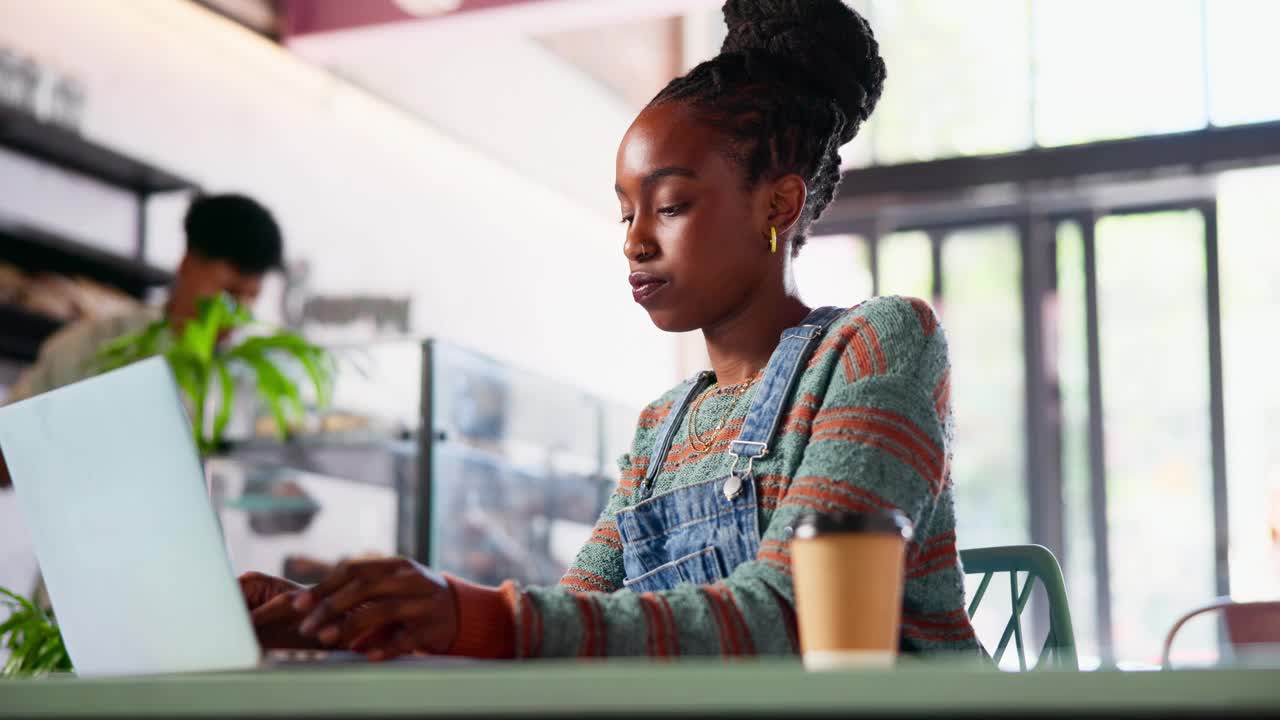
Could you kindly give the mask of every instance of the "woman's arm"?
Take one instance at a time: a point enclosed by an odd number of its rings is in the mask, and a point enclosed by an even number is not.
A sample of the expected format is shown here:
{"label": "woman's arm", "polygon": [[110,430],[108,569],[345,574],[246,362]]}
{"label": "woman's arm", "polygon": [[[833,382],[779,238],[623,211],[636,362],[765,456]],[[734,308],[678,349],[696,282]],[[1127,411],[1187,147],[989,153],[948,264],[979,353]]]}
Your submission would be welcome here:
{"label": "woman's arm", "polygon": [[[477,586],[450,575],[441,575],[402,557],[343,562],[314,588],[286,593],[254,612],[253,619],[260,634],[291,618],[300,634],[327,646],[340,646],[366,653],[375,660],[416,652],[492,658],[513,658],[519,650],[520,631],[529,632],[536,627],[536,618],[529,616],[522,621],[512,613],[528,612],[529,604],[512,581],[497,589]],[[624,572],[615,513],[627,504],[641,472],[626,455],[618,461],[623,474],[587,541],[560,584],[568,592],[607,593],[622,587]],[[246,592],[246,600],[254,607],[254,599]]]}
{"label": "woman's arm", "polygon": [[[451,576],[437,574],[403,557],[343,562],[310,591],[285,592],[253,613],[254,622],[260,633],[274,630],[281,622],[290,622],[305,636],[328,646],[340,646],[364,652],[376,659],[414,652],[446,653],[493,658],[512,657],[516,651],[516,619],[511,616],[523,601],[513,582],[500,589],[480,587]],[[615,513],[630,504],[631,495],[643,476],[645,468],[628,454],[619,458],[620,479],[593,528],[592,534],[561,581],[564,588],[581,592],[611,592],[623,585],[624,570]],[[642,433],[651,431],[663,420],[670,404],[659,401],[643,410],[637,424],[637,444]],[[264,604],[246,591],[246,601],[254,608]],[[261,578],[247,576],[250,588],[259,586]],[[459,617],[461,608],[467,609],[466,617]],[[532,629],[532,621],[522,627]]]}
{"label": "woman's arm", "polygon": [[[561,587],[521,589],[509,582],[498,588],[480,587],[450,576],[444,584],[408,561],[347,567],[300,599],[299,606],[315,615],[302,625],[304,632],[320,632],[340,612],[359,603],[376,602],[386,609],[369,615],[376,623],[332,634],[338,644],[364,650],[376,648],[375,658],[415,651],[448,652],[485,657],[790,654],[797,651],[787,528],[805,508],[851,511],[898,508],[919,525],[928,516],[948,476],[949,416],[937,393],[946,381],[946,341],[926,305],[895,301],[868,322],[855,319],[832,329],[817,361],[831,369],[818,408],[799,406],[786,421],[810,436],[796,475],[777,495],[778,506],[764,533],[758,557],[737,567],[725,581],[707,586],[684,585],[668,591],[645,593],[597,588],[574,572]],[[610,544],[608,508],[596,536],[574,567],[582,571],[585,553],[608,558],[602,586],[615,589],[621,580],[620,550]],[[867,332],[874,336],[884,358],[867,360]]]}
{"label": "woman's arm", "polygon": [[756,559],[737,567],[727,580],[707,587],[687,585],[659,593],[593,593],[565,589],[529,589],[513,596],[519,641],[514,650],[521,656],[793,654],[797,649],[787,529],[804,509],[859,511],[897,508],[918,524],[927,516],[944,481],[947,452],[945,424],[936,414],[931,387],[912,377],[896,375],[833,383],[812,421],[811,438],[796,476],[784,493],[766,530]]}
{"label": "woman's arm", "polygon": [[[948,368],[946,342],[935,316],[922,301],[896,300],[888,313],[877,313],[869,327],[848,321],[834,328],[818,352],[830,360],[831,373],[818,409],[796,409],[787,422],[807,425],[809,441],[794,479],[782,492],[755,559],[738,567],[725,581],[709,586],[687,585],[659,593],[589,592],[584,588],[531,588],[520,592],[510,585],[503,590],[517,635],[513,650],[517,656],[702,655],[790,654],[797,651],[787,528],[804,509],[859,511],[898,508],[919,526],[931,511],[947,477],[949,450],[949,405],[938,395],[945,387]],[[865,353],[868,328],[884,354],[884,362],[868,361]],[[460,622],[484,625],[485,619],[461,606]]]}

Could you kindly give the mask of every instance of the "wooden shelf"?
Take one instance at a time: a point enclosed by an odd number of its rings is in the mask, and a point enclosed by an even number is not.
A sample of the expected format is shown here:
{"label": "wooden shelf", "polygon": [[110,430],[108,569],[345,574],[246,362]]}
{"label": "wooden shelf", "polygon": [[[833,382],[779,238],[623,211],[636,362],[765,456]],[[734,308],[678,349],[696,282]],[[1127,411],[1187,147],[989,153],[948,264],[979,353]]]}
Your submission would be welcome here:
{"label": "wooden shelf", "polygon": [[0,356],[23,362],[31,362],[36,358],[41,344],[64,325],[63,321],[30,311],[24,308],[7,304],[0,304],[0,327],[5,328],[0,334]]}
{"label": "wooden shelf", "polygon": [[[145,215],[148,196],[158,193],[200,189],[194,182],[91,141],[72,129],[41,122],[22,110],[0,103],[0,148],[10,151],[130,193],[136,201],[138,222],[136,252],[141,255],[145,246]],[[145,298],[150,288],[171,283],[172,274],[130,257],[108,252],[84,242],[56,235],[0,216],[0,261],[9,262],[28,274],[51,273],[74,278],[82,277],[120,290],[138,299]],[[60,321],[11,305],[0,305],[0,356],[28,362],[36,357],[40,344],[64,324]]]}
{"label": "wooden shelf", "polygon": [[56,166],[141,195],[191,189],[197,189],[197,185],[191,181],[159,168],[124,155],[89,140],[71,130],[39,121],[23,111],[0,104],[0,146]]}
{"label": "wooden shelf", "polygon": [[172,281],[172,273],[138,261],[74,240],[54,235],[32,227],[9,221],[0,216],[0,259],[15,265],[27,273],[49,272],[72,277],[82,276],[119,289],[139,299],[144,299],[149,288],[166,285]]}

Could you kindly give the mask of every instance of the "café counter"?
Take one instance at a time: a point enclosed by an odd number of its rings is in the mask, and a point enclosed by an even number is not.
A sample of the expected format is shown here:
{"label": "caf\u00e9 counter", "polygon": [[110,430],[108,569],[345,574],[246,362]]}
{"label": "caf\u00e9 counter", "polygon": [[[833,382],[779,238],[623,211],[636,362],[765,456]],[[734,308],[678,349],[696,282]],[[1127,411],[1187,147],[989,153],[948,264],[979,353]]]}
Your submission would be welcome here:
{"label": "caf\u00e9 counter", "polygon": [[552,717],[739,715],[768,716],[1071,716],[1091,714],[1146,716],[1280,716],[1280,671],[1262,668],[1160,672],[1055,672],[1003,673],[981,668],[930,664],[906,665],[896,670],[808,674],[797,663],[784,661],[688,661],[663,663],[639,661],[442,664],[427,662],[385,665],[290,667],[258,671],[135,678],[76,679],[72,676],[0,681],[0,717],[455,717],[481,715]]}

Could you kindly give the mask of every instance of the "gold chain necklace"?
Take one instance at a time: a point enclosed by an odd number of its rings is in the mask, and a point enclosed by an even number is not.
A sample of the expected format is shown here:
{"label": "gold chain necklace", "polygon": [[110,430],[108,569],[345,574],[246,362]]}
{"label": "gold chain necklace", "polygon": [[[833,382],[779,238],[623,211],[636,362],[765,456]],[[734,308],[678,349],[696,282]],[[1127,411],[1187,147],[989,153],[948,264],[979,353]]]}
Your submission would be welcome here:
{"label": "gold chain necklace", "polygon": [[762,376],[763,369],[755,376],[744,382],[719,389],[719,393],[730,392],[735,396],[733,401],[712,428],[712,437],[708,440],[702,432],[698,431],[698,416],[704,401],[717,389],[717,385],[713,385],[698,396],[691,409],[689,415],[687,433],[690,445],[698,454],[705,453],[715,446],[724,430],[729,419],[745,394]]}

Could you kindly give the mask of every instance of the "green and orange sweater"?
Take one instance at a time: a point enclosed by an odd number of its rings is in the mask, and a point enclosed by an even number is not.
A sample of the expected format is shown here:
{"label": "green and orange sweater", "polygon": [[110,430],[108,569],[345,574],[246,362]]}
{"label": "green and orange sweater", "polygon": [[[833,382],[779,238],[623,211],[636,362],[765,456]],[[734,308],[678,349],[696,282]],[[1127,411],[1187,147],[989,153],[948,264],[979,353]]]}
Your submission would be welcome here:
{"label": "green and orange sweater", "polygon": [[[956,548],[954,504],[949,472],[951,435],[948,346],[935,314],[925,301],[894,297],[874,299],[846,312],[832,324],[803,375],[770,454],[755,463],[763,535],[757,559],[734,568],[727,580],[708,586],[683,585],[668,591],[639,594],[623,588],[624,569],[615,513],[630,505],[633,492],[645,475],[658,430],[683,386],[674,388],[641,412],[631,453],[620,458],[621,478],[594,530],[558,588],[521,588],[510,582],[499,588],[484,588],[450,577],[459,608],[459,634],[452,653],[482,657],[792,654],[798,652],[787,529],[804,509],[851,511],[898,509],[910,517],[917,531],[908,549],[901,642],[904,651],[979,651],[965,608],[963,575]],[[687,414],[653,487],[652,494],[727,475],[731,459],[725,452],[743,422],[753,394],[749,392],[734,408],[715,446],[701,454],[688,444]],[[714,393],[705,400],[701,417],[718,418],[730,409],[731,395]]]}

